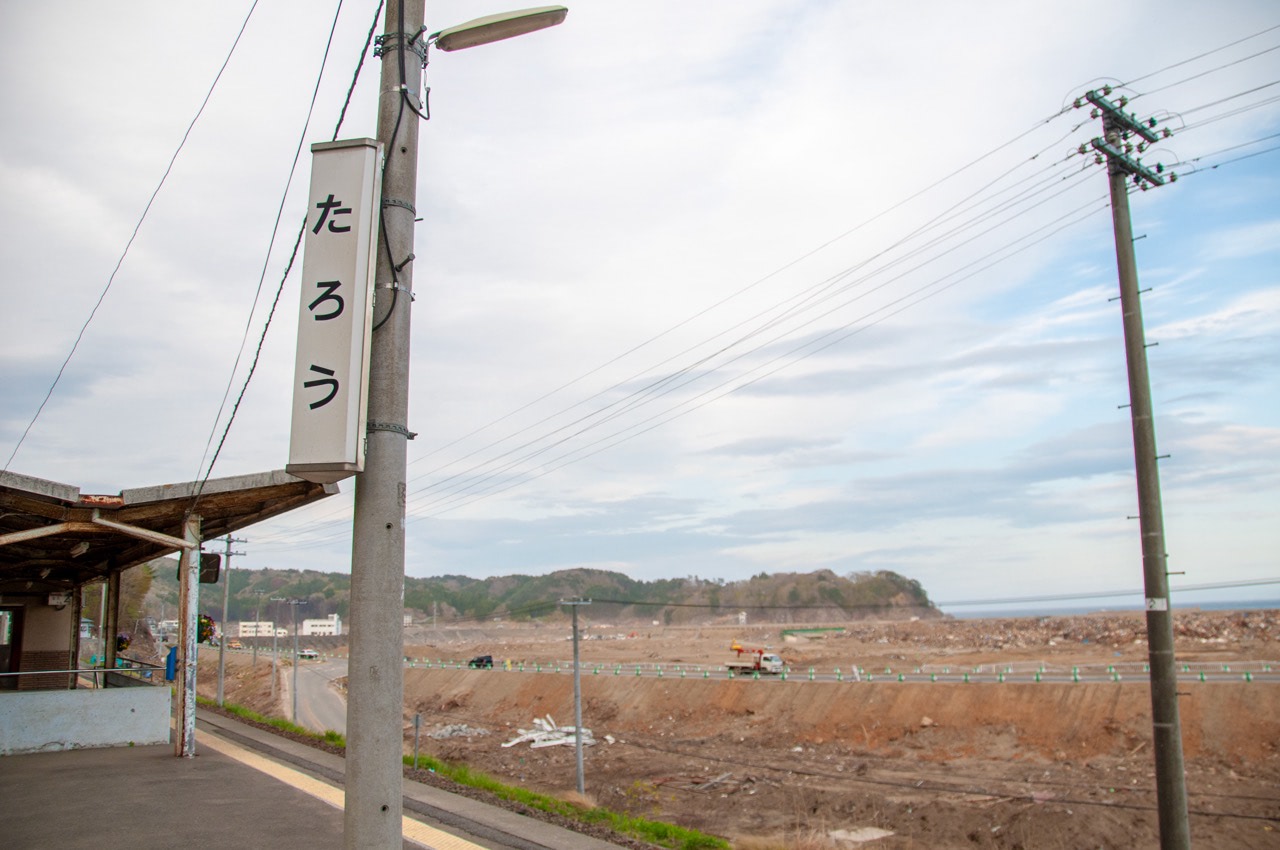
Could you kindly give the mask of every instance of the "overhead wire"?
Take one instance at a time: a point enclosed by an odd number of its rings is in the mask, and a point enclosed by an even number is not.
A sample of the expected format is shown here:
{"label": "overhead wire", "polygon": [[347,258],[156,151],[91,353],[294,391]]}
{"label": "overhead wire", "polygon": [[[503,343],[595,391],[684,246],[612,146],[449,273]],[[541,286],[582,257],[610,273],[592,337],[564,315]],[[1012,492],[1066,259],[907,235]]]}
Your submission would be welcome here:
{"label": "overhead wire", "polygon": [[[254,356],[220,439],[217,450],[209,464],[209,468],[193,496],[192,510],[198,501],[200,494],[212,471],[222,447],[226,440],[249,385],[254,376],[277,308],[286,282],[295,263],[305,232],[307,217],[305,213],[299,228],[289,258],[286,264],[263,326],[255,351]],[[373,22],[367,35],[345,96],[331,139],[335,141],[345,120],[347,109],[353,96],[383,5],[383,0],[379,0]],[[321,66],[307,117],[307,126],[310,122],[311,112],[314,108],[316,95],[327,59],[334,32],[332,27]],[[342,2],[339,0],[337,12],[335,12],[334,27],[336,26]],[[298,152],[295,152],[294,162],[290,172],[290,181],[297,162]],[[279,227],[279,214],[278,212],[275,227]],[[303,138],[305,138],[306,129],[304,125]],[[283,208],[284,197],[282,197],[281,204]],[[285,196],[289,190],[286,185]],[[272,242],[276,232],[273,230]],[[255,295],[255,310],[257,296]]]}
{"label": "overhead wire", "polygon": [[[825,343],[784,363],[737,386],[732,386],[726,391],[703,401],[687,409],[670,416],[666,415],[674,410],[691,405],[710,393],[723,388],[732,383],[731,379],[683,401],[669,409],[583,446],[554,459],[553,462],[564,461],[560,465],[544,469],[535,475],[528,476],[526,480],[531,480],[545,476],[568,465],[599,453],[656,428],[719,399],[748,387],[803,359],[814,355],[852,336],[880,323],[914,305],[919,301],[907,303],[863,325],[849,329],[851,322],[817,339]],[[926,300],[992,267],[1000,262],[1041,242],[1063,229],[1084,219],[1105,210],[1105,205],[1098,208],[1086,213],[1077,220],[1064,225],[1057,230],[1017,250],[1005,257],[994,261],[950,283],[939,286],[937,280],[923,286],[887,305],[900,304],[904,299],[921,293],[937,285],[936,290],[920,298],[920,301]],[[456,500],[456,503],[438,507],[441,500],[427,504],[438,506],[432,516],[437,516],[494,494],[491,487],[481,491],[473,497]],[[776,363],[785,356],[795,354],[802,349],[813,344],[812,341],[790,351],[747,372],[747,374]],[[573,455],[611,439],[623,436],[584,456],[572,458]],[[496,491],[504,492],[526,481],[522,480]],[[887,307],[881,307],[862,318],[867,318]],[[629,435],[625,432],[647,426]],[[845,331],[830,339],[827,338],[841,330]],[[411,521],[420,517],[410,516]],[[997,249],[996,253],[1004,249]]]}
{"label": "overhead wire", "polygon": [[[941,213],[933,219],[907,236],[897,241],[887,248],[873,254],[849,268],[770,308],[757,313],[754,317],[742,321],[715,336],[687,348],[681,353],[669,357],[656,366],[650,367],[649,371],[690,353],[698,347],[742,326],[748,322],[766,315],[773,310],[780,308],[790,300],[802,299],[801,304],[809,303],[805,309],[809,309],[848,289],[852,285],[868,280],[876,274],[886,271],[914,256],[922,249],[918,249],[886,264],[879,269],[834,290],[829,288],[852,272],[861,269],[874,260],[886,255],[894,248],[900,247],[916,237],[927,233],[935,227],[954,218],[953,211],[961,208],[980,193],[975,193]],[[800,305],[793,305],[778,316],[772,318],[717,350],[690,363],[675,372],[655,380],[641,388],[628,394],[626,398],[615,401],[560,427],[489,459],[488,464],[539,441],[550,437],[568,428],[599,415],[616,406],[624,411],[663,386],[705,364],[712,358],[738,345],[751,339],[778,324],[789,315],[796,315]],[[414,492],[421,493],[436,488],[469,472],[477,467],[445,478]],[[600,391],[585,401],[600,397],[638,377],[644,373],[638,373],[608,389]],[[928,248],[938,244],[944,238],[963,231],[966,227],[960,227],[946,232],[943,237],[936,238],[922,246]],[[1015,186],[1009,188],[1018,189],[1025,196],[1035,190]],[[553,414],[524,430],[528,430],[560,414]],[[585,402],[579,402],[561,413],[579,406]],[[997,180],[978,191],[984,191],[994,184]],[[982,219],[978,218],[970,222],[969,227]],[[492,448],[497,444],[491,442],[487,448]],[[1047,166],[1045,172],[1057,166]],[[617,412],[607,417],[613,419]],[[828,290],[825,294],[821,290]]]}
{"label": "overhead wire", "polygon": [[[477,477],[472,477],[471,481],[482,480],[487,480],[494,475],[486,475],[484,476],[480,476],[478,480]],[[525,456],[520,459],[523,461],[527,461],[531,460],[532,456],[537,456],[535,455],[542,452],[536,452],[531,454],[531,456]],[[511,469],[511,465],[503,466],[498,472],[498,474],[507,470]],[[1250,92],[1261,90],[1261,88],[1266,88],[1266,86],[1263,86],[1255,88]],[[1223,99],[1219,101],[1214,102],[1224,102],[1231,99],[1231,97],[1240,96],[1238,95],[1229,97],[1229,99]],[[503,457],[512,452],[507,452],[499,455],[498,458]],[[1253,56],[1261,55],[1269,51],[1263,51],[1258,54],[1254,54]],[[617,415],[608,416],[606,421],[609,419],[614,419],[612,418]],[[655,386],[650,384],[650,387],[645,389],[651,389]],[[557,444],[562,443],[564,440],[558,440]],[[436,483],[430,486],[438,486],[440,483]],[[659,380],[659,383],[654,385],[659,385],[664,382]],[[1269,152],[1267,151],[1261,151],[1257,153],[1262,155],[1262,152]],[[672,378],[669,375],[668,378],[663,380],[668,380]],[[526,446],[532,443],[532,439],[531,442],[525,444]],[[1240,159],[1245,159],[1245,157],[1240,157]],[[632,401],[632,406],[634,406],[634,401]],[[458,476],[451,476],[451,480],[452,478]],[[1230,63],[1233,64],[1239,64],[1237,63]],[[429,485],[429,488],[424,489],[431,489]],[[554,430],[553,433],[557,433]],[[1248,93],[1247,91],[1243,93]],[[698,362],[703,362],[702,360]],[[561,428],[557,430],[562,430]],[[543,439],[542,437],[538,439]],[[422,491],[420,489],[420,494]],[[581,433],[581,431],[578,432]],[[545,451],[545,449],[542,450]]]}
{"label": "overhead wire", "polygon": [[[1029,129],[971,161],[913,194],[816,247],[706,308],[690,316],[664,331],[631,348],[609,361],[526,404],[450,442],[431,451],[409,464],[420,462],[446,448],[484,431],[568,387],[638,351],[652,343],[776,276],[782,272],[874,222],[911,201],[954,178],[1027,136],[1071,109],[1067,108],[1037,122]],[[861,261],[859,265],[864,265],[937,225],[948,220],[948,216],[964,204],[973,201],[990,188],[1011,176],[1017,169],[1035,161],[1073,134],[1081,125],[1077,125],[1061,137],[1040,148],[1011,168],[1002,169],[996,178],[936,215],[930,220],[896,242]],[[497,439],[449,462],[446,466],[453,465],[482,452],[495,447],[516,436],[601,397],[652,370],[683,355],[678,354],[670,357],[655,366],[650,367],[570,405],[512,433]],[[442,466],[411,478],[410,483],[441,471]],[[327,512],[327,516],[338,516],[346,512],[346,506],[339,508],[332,508]],[[751,320],[747,319],[711,338],[712,340],[729,332]],[[700,343],[685,350],[685,354],[696,348]],[[825,283],[819,283],[810,288],[820,288]],[[1046,171],[1054,166],[1045,166],[1041,171]],[[322,516],[315,521],[324,521]]]}
{"label": "overhead wire", "polygon": [[1131,88],[1134,84],[1174,69],[1194,62],[1266,34],[1280,29],[1280,23],[1244,37],[1188,58],[1179,61],[1159,69],[1129,80],[1120,86]]}
{"label": "overhead wire", "polygon": [[7,472],[18,452],[60,382],[67,367],[74,356],[85,334],[110,290],[155,201],[170,175],[196,124],[202,115],[234,54],[258,4],[258,0],[253,0],[230,48],[192,119],[185,130],[160,179],[150,196],[98,298],[80,329],[68,353],[31,420],[27,424],[2,470]]}
{"label": "overhead wire", "polygon": [[[219,457],[250,382],[255,372],[267,328],[269,328],[278,301],[280,288],[272,304],[251,366],[232,409],[217,445],[202,476],[200,474],[234,383],[235,377],[249,337],[253,316],[256,311],[285,206],[309,128],[344,0],[338,0],[301,133],[298,140],[278,206],[254,295],[246,321],[242,337],[223,396],[197,469],[198,484],[192,497],[191,510],[195,507]],[[286,268],[291,269],[300,243],[296,241]]]}
{"label": "overhead wire", "polygon": [[[446,444],[436,448],[412,462],[419,462],[427,458],[468,438],[491,428],[499,422],[504,421],[563,390],[564,389],[577,383],[589,376],[595,374],[607,366],[615,363],[643,347],[698,318],[710,311],[726,303],[735,297],[767,280],[782,270],[791,267],[793,264],[830,245],[852,232],[864,226],[870,222],[925,192],[932,188],[936,187],[957,174],[971,167],[977,163],[1003,149],[1013,142],[1025,136],[1040,126],[1040,124],[1036,124],[1032,129],[988,153],[946,177],[934,183],[907,199],[864,222],[856,227],[851,229],[841,236],[827,242],[815,249],[810,253],[782,267],[769,275],[754,282],[736,293],[689,317],[678,324],[636,346],[602,365],[566,383],[530,402],[503,416],[491,421],[487,424],[468,433]],[[594,394],[587,400],[577,402],[564,410],[558,411],[542,418],[538,423],[518,430],[469,453],[462,457],[449,462],[446,466],[455,464],[467,458],[472,457],[485,451],[496,447],[509,440],[514,436],[518,435],[540,424],[544,424],[583,404],[591,399],[600,398],[612,391],[617,389],[623,385],[624,381],[615,384],[609,388],[598,392]],[[1167,67],[1158,72],[1152,72],[1149,76],[1153,76],[1158,73],[1186,64],[1198,58],[1202,58],[1224,49],[1232,45],[1226,45],[1221,48],[1217,48],[1213,51],[1209,51],[1201,55]],[[460,475],[463,476],[470,474],[474,474],[475,470],[487,464],[491,465],[496,461],[494,457],[482,462],[480,467],[473,466],[470,472],[464,470],[460,473],[449,476],[449,480],[456,480]],[[649,387],[646,391],[652,393],[657,391],[672,380],[672,376],[668,375],[663,377],[660,381]],[[1237,60],[1227,65],[1219,66],[1224,68],[1258,56],[1263,55],[1270,51],[1268,50],[1254,54],[1241,60]],[[440,488],[442,482],[436,481],[416,493],[421,493]],[[549,436],[545,434],[541,436],[522,444],[527,448],[534,444],[539,440],[544,440]],[[432,471],[416,477],[411,480],[419,480],[423,477],[435,474],[443,470],[444,466]],[[1046,123],[1069,110],[1065,107],[1063,110],[1047,119],[1042,123]],[[632,397],[629,403],[632,408],[640,406],[637,398]],[[498,459],[509,456],[512,450],[509,450],[498,455]],[[567,426],[562,426],[550,432],[553,434],[560,432]],[[617,408],[619,403],[615,402],[603,409]],[[602,414],[601,411],[595,411],[591,416],[599,417],[607,414]],[[633,380],[645,373],[641,372],[633,375],[628,381]],[[685,350],[684,354],[688,354],[692,349],[697,348],[697,344]],[[686,366],[683,371],[689,371],[697,366]],[[819,285],[822,286],[831,286],[831,280]],[[1147,77],[1141,77],[1130,81],[1130,83],[1136,82],[1141,79],[1145,79]],[[431,502],[427,504],[439,506],[437,502]],[[806,296],[791,296],[791,298],[801,298]],[[781,309],[781,305],[775,305],[775,309]],[[1247,40],[1249,39],[1242,39],[1232,44]],[[1173,84],[1169,86],[1180,84],[1186,80]],[[616,445],[616,441],[606,448]],[[1082,124],[1077,126],[1072,130],[1078,129]],[[616,433],[610,437],[605,439],[611,439]],[[542,477],[540,474],[534,477]],[[1273,27],[1272,29],[1280,28],[1280,27]],[[1187,80],[1193,79],[1190,76]],[[762,314],[757,314],[757,318],[761,315]],[[1266,30],[1262,32],[1267,32],[1271,30]],[[702,344],[709,340],[704,340]],[[1198,74],[1197,77],[1204,75]],[[598,452],[592,452],[593,455]],[[710,339],[714,340],[715,336]],[[816,297],[811,295],[809,297]],[[505,492],[504,490],[498,492]]]}

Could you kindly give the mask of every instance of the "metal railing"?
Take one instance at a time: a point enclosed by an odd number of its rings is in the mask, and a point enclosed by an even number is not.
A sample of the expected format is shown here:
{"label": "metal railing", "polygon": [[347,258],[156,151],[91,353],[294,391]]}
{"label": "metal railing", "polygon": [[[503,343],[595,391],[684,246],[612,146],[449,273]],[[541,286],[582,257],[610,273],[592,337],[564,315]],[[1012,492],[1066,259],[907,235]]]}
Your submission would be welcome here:
{"label": "metal railing", "polygon": [[[63,669],[46,669],[15,672],[0,672],[0,680],[11,678],[20,680],[20,677],[41,676],[76,677],[78,688],[80,682],[85,682],[91,688],[97,689],[111,687],[147,686],[157,684],[164,684],[165,667],[134,659],[117,658],[117,667],[109,668],[104,665]],[[66,689],[66,685],[62,685],[38,690]]]}

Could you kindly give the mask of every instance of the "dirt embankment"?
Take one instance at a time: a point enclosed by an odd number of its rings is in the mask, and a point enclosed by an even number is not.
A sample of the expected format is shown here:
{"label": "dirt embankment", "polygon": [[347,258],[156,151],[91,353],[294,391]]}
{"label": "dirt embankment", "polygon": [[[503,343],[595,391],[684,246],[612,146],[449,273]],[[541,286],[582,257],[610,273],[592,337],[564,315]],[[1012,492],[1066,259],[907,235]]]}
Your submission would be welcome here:
{"label": "dirt embankment", "polygon": [[[1138,678],[1092,683],[986,683],[896,682],[717,679],[613,675],[616,666],[644,662],[691,665],[721,661],[734,638],[777,650],[795,668],[906,668],[922,665],[1130,664],[1139,670],[1146,655],[1141,615],[1012,620],[867,623],[812,639],[788,640],[774,626],[668,629],[636,627],[600,629],[581,647],[585,666],[602,672],[583,676],[584,722],[599,743],[585,752],[586,789],[598,805],[731,836],[788,836],[775,846],[838,847],[810,840],[845,828],[876,827],[895,833],[865,846],[879,848],[1124,848],[1158,846],[1149,687]],[[1280,845],[1280,684],[1238,681],[1179,683],[1192,839],[1197,846],[1262,848]],[[573,722],[573,679],[562,673],[415,667],[405,670],[406,752],[413,748],[411,716],[422,714],[420,750],[538,790],[566,793],[576,783],[573,747],[501,746],[547,713],[562,725]],[[1280,616],[1275,612],[1215,613],[1179,614],[1178,659],[1216,664],[1280,658]],[[405,647],[411,657],[465,662],[478,654],[546,663],[571,657],[566,629],[544,626],[429,631]],[[249,672],[241,655],[229,667],[230,699],[268,711],[269,664]]]}
{"label": "dirt embankment", "polygon": [[[888,751],[904,747],[924,750],[923,759],[943,761],[956,758],[1079,759],[1124,754],[1151,738],[1151,703],[1147,685],[1124,683],[925,684],[805,682],[770,680],[681,680],[646,677],[583,676],[584,725],[592,728],[596,737],[634,733],[768,747],[833,745],[857,750]],[[573,693],[571,676],[498,671],[406,670],[406,712],[421,712],[425,719],[464,718],[503,729],[527,726],[533,717],[550,714],[562,724],[572,721]],[[1221,683],[1185,683],[1180,706],[1185,755],[1239,765],[1272,762],[1280,749],[1280,686]]]}

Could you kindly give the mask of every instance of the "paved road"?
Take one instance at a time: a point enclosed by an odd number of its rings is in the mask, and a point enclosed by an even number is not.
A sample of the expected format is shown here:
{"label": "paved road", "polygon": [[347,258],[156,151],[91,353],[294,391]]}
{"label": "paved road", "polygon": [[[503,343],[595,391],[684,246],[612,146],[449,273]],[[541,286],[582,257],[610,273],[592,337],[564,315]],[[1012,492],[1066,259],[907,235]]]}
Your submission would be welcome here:
{"label": "paved road", "polygon": [[[821,682],[983,683],[1022,682],[1147,682],[1150,677],[1143,664],[1130,663],[1111,665],[1094,663],[1075,665],[1057,662],[1051,667],[1023,663],[1017,666],[987,665],[977,668],[951,667],[932,665],[922,668],[859,670],[855,673],[852,667],[838,672],[830,668],[792,669],[785,676],[759,675],[760,681]],[[1181,665],[1177,674],[1180,682],[1257,683],[1280,683],[1280,663],[1249,661],[1228,663]],[[701,679],[728,679],[727,673],[720,667],[665,665],[644,663],[582,664],[583,677],[649,677]],[[523,664],[508,672],[499,667],[490,672],[495,675],[573,673],[572,663]],[[441,662],[423,659],[409,662],[410,667],[455,669],[466,666],[460,661]],[[753,674],[735,677],[755,679]]]}
{"label": "paved road", "polygon": [[347,664],[345,659],[324,659],[317,661],[301,661],[298,671],[298,723],[313,731],[322,732],[331,730],[346,734],[346,699],[334,686],[333,681],[347,674]]}

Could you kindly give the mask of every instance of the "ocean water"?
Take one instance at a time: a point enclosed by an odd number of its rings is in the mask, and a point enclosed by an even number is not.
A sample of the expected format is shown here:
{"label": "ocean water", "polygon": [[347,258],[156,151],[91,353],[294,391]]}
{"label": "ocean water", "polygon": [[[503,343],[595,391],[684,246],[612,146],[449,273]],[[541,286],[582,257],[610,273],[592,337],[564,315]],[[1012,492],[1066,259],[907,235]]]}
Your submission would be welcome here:
{"label": "ocean water", "polygon": [[[1000,606],[940,606],[943,612],[958,619],[1012,618],[1022,617],[1067,616],[1111,612],[1139,612],[1143,610],[1141,603],[1126,604],[1122,603],[1069,606],[1058,606],[1051,603],[1040,604],[1023,602]],[[1194,602],[1190,601],[1179,601],[1175,592],[1173,612],[1197,610],[1270,610],[1280,609],[1280,599],[1260,599]]]}

